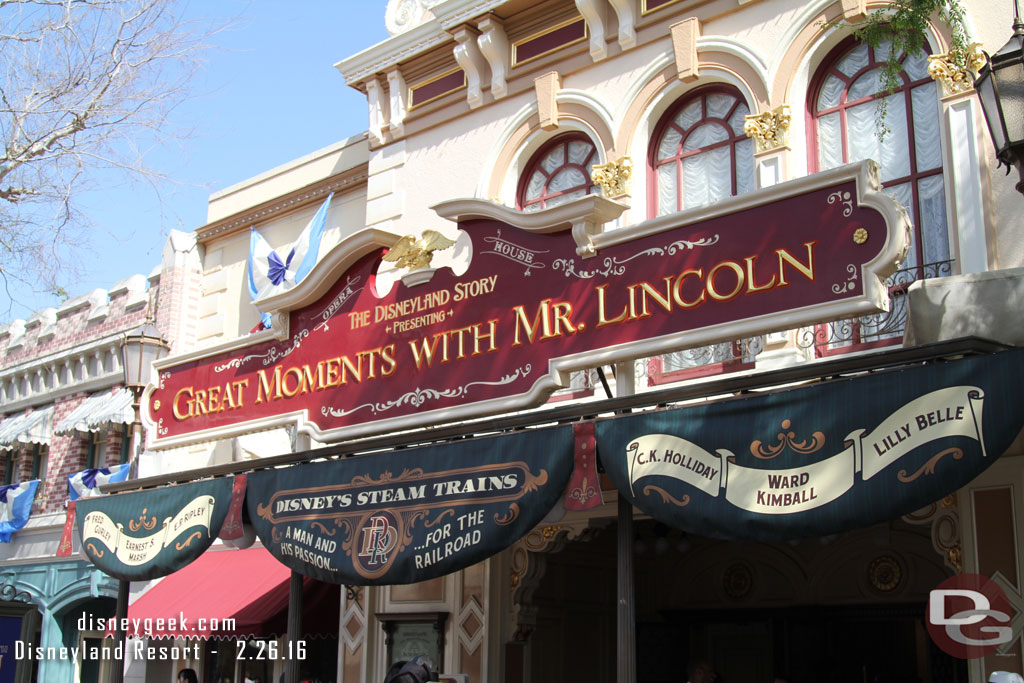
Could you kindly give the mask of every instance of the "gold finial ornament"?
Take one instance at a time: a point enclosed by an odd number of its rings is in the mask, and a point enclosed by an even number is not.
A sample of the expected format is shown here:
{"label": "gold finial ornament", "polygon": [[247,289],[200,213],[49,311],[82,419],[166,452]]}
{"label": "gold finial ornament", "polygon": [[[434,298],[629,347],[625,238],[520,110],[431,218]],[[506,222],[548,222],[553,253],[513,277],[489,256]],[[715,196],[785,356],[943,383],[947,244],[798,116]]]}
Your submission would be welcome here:
{"label": "gold finial ornament", "polygon": [[434,230],[424,230],[420,239],[412,235],[408,235],[400,239],[383,257],[383,261],[394,262],[398,268],[407,268],[412,271],[429,268],[431,263],[434,252],[447,249],[454,245],[455,241]]}
{"label": "gold finial ornament", "polygon": [[774,150],[786,146],[788,142],[788,132],[791,120],[790,109],[788,105],[782,105],[775,109],[758,114],[745,116],[744,132],[747,136],[756,140],[757,152],[764,152]]}
{"label": "gold finial ornament", "polygon": [[962,547],[959,541],[958,541],[945,550],[947,551],[948,563],[953,566],[958,574],[963,574],[963,566]]}
{"label": "gold finial ornament", "polygon": [[624,156],[617,161],[592,166],[591,181],[601,187],[603,195],[608,198],[616,198],[627,194],[632,171],[632,162],[629,156]]}
{"label": "gold finial ornament", "polygon": [[858,228],[853,235],[853,242],[859,245],[867,242],[869,236],[867,230],[863,228]]}
{"label": "gold finial ornament", "polygon": [[980,49],[980,43],[973,43],[968,46],[963,62],[964,66],[957,64],[957,52],[929,56],[928,73],[932,79],[941,82],[944,96],[961,94],[972,90],[974,81],[980,69],[986,63],[986,57]]}

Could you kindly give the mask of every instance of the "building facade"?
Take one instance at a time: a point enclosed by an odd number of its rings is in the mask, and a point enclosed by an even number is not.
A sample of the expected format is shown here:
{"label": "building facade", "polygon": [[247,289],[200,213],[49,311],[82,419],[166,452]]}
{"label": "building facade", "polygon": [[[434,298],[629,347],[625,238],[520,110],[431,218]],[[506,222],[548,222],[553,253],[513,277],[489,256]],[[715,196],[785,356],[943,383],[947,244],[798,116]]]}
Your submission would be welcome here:
{"label": "building facade", "polygon": [[[1016,320],[1024,259],[1016,210],[1021,198],[996,166],[970,76],[957,71],[949,57],[950,31],[938,18],[929,25],[925,55],[902,55],[899,87],[881,93],[886,50],[855,42],[849,26],[886,3],[687,0],[391,1],[386,12],[391,38],[336,64],[347,84],[368,97],[369,130],[211,196],[208,223],[195,231],[202,259],[193,359],[242,343],[259,327],[262,312],[249,293],[251,227],[280,255],[288,251],[327,199],[321,257],[335,246],[371,233],[396,250],[399,237],[431,230],[457,239],[447,200],[483,200],[502,216],[547,212],[593,194],[615,202],[615,213],[571,229],[589,244],[662,220],[696,221],[737,197],[772,198],[772,188],[867,159],[877,161],[879,189],[904,207],[914,228],[904,255],[888,275],[887,311],[840,320],[801,321],[688,348],[566,371],[548,407],[637,393],[640,408],[683,406],[725,394],[744,401],[776,374],[809,383],[917,364],[942,365],[1021,344]],[[924,611],[930,591],[950,577],[971,572],[997,578],[1014,609],[1021,611],[1022,446],[1017,440],[975,479],[920,508],[845,526],[846,531],[770,539],[710,537],[697,528],[677,528],[638,508],[624,521],[609,461],[600,480],[601,503],[579,511],[556,505],[543,522],[499,554],[447,575],[400,585],[348,585],[327,607],[306,586],[305,622],[326,618],[334,646],[317,650],[314,670],[321,680],[381,681],[402,645],[412,642],[441,660],[443,671],[481,681],[632,680],[622,674],[623,642],[635,641],[636,681],[682,681],[687,665],[706,658],[724,680],[878,680],[985,681],[992,670],[1022,671],[1020,633],[1003,649],[969,661],[949,656],[930,640]],[[220,438],[153,444],[140,463],[140,475],[154,482],[258,469],[261,458],[331,446],[299,420],[255,421]],[[254,667],[236,644],[234,656],[212,653],[211,640],[191,664],[205,680],[279,677],[287,669],[280,658]],[[966,2],[966,21],[974,41],[993,53],[1009,35],[1010,8]],[[144,680],[172,680],[177,663],[153,662],[128,674]],[[623,555],[631,556],[635,578],[626,590],[636,615],[621,619]],[[263,624],[235,642],[285,642],[280,626]],[[800,444],[795,423],[758,437]],[[966,336],[990,341],[950,346]],[[741,239],[759,241],[755,225]]]}
{"label": "building facade", "polygon": [[[34,314],[31,318],[7,323],[0,332],[0,405],[5,485],[38,481],[28,521],[1,547],[5,634],[30,647],[67,648],[101,640],[104,634],[79,621],[82,616],[112,617],[118,584],[72,552],[59,552],[65,526],[70,476],[130,462],[131,428],[135,418],[130,391],[123,388],[121,339],[151,319],[180,352],[194,343],[193,309],[199,301],[198,262],[194,241],[188,234],[173,232],[166,243],[162,261],[148,276],[136,275],[105,290],[95,290]],[[98,665],[71,657],[35,657],[11,650],[14,640],[6,642],[2,667],[9,680],[98,680]]]}

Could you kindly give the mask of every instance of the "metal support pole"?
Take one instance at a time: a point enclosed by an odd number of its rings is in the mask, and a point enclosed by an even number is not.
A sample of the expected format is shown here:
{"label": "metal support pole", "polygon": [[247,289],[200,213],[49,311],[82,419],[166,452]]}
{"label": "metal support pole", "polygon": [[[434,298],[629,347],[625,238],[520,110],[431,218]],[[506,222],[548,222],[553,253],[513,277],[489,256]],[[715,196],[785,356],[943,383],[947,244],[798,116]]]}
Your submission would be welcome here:
{"label": "metal support pole", "polygon": [[616,682],[621,683],[635,683],[636,677],[635,652],[635,619],[633,553],[633,506],[620,495],[618,502],[618,550],[617,595],[618,599],[617,612],[617,641],[618,649]]}
{"label": "metal support pole", "polygon": [[118,584],[118,592],[115,610],[116,628],[114,637],[115,645],[114,651],[115,655],[110,664],[110,672],[109,679],[110,683],[123,683],[125,662],[127,658],[124,651],[125,647],[126,634],[123,627],[127,618],[130,585],[130,581],[120,580]]}
{"label": "metal support pole", "polygon": [[140,455],[142,450],[142,433],[141,416],[140,412],[141,408],[141,393],[145,387],[129,387],[133,394],[133,402],[132,406],[134,415],[134,420],[132,426],[132,436],[131,445],[129,453],[129,474],[128,479],[137,479],[138,477]]}
{"label": "metal support pole", "polygon": [[[618,498],[617,573],[617,683],[636,683],[635,625],[635,601],[633,558],[633,507],[620,493]],[[616,393],[619,397],[635,394],[635,375],[633,361],[616,364]]]}
{"label": "metal support pole", "polygon": [[[110,665],[110,683],[123,683],[125,663],[127,659],[125,649],[126,634],[123,627],[127,620],[130,586],[130,581],[119,580],[117,600],[115,610],[116,620],[114,658]],[[133,387],[129,387],[133,395],[133,404],[134,420],[132,426],[132,435],[130,453],[130,473],[129,478],[137,478],[138,459],[142,441],[141,436],[140,400],[143,387]]]}
{"label": "metal support pole", "polygon": [[[289,602],[287,620],[287,651],[289,656],[285,664],[284,679],[283,683],[299,683],[301,661],[296,658],[298,641],[302,638],[303,586],[303,575],[292,570],[289,585]],[[293,451],[309,450],[312,446],[309,434],[293,433]]]}
{"label": "metal support pole", "polygon": [[285,664],[284,683],[298,683],[300,674],[300,660],[295,656],[297,652],[297,643],[302,638],[303,584],[303,576],[292,570],[289,585],[289,600],[287,622],[287,632],[288,646],[286,650],[290,655]]}

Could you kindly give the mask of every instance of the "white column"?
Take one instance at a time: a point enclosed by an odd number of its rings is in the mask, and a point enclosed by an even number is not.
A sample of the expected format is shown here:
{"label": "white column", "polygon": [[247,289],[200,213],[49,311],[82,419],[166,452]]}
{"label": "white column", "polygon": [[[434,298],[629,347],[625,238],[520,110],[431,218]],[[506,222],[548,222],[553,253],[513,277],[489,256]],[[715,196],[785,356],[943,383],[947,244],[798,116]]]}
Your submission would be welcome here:
{"label": "white column", "polygon": [[952,213],[949,222],[958,243],[950,246],[958,249],[959,270],[962,274],[982,272],[989,270],[988,248],[982,199],[981,176],[978,160],[979,151],[977,147],[978,130],[974,113],[974,97],[966,97],[946,106],[947,138],[950,160],[950,176],[947,180],[947,195],[952,197]]}

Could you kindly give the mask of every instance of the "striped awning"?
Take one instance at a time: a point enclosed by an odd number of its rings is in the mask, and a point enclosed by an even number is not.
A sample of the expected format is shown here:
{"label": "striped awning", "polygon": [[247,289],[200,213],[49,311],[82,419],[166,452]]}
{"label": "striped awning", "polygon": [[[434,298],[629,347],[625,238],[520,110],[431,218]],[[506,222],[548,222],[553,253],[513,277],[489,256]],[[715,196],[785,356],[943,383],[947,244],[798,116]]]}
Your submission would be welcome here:
{"label": "striped awning", "polygon": [[35,409],[19,415],[10,416],[0,423],[0,449],[13,449],[23,444],[49,444],[53,431],[52,427],[53,405],[43,408]]}
{"label": "striped awning", "polygon": [[132,393],[125,389],[118,391],[107,391],[90,396],[55,426],[54,432],[60,434],[67,434],[75,431],[88,432],[99,431],[109,424],[131,424],[134,419],[134,412],[132,408]]}

